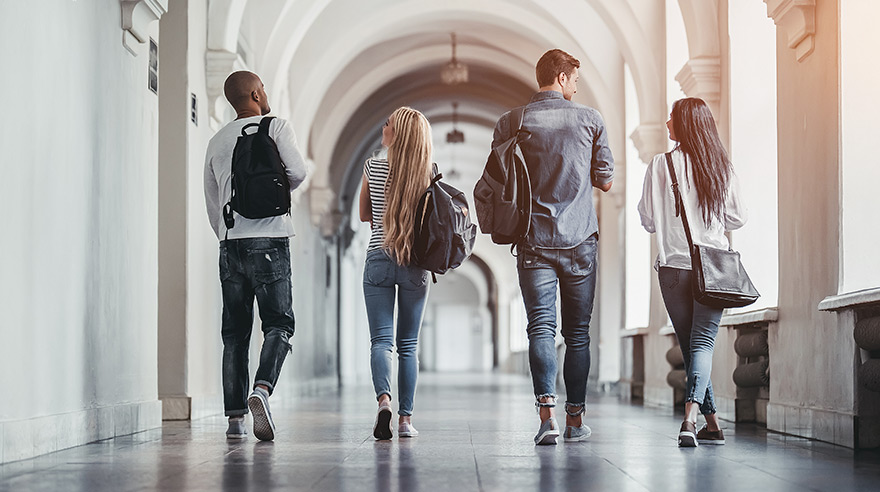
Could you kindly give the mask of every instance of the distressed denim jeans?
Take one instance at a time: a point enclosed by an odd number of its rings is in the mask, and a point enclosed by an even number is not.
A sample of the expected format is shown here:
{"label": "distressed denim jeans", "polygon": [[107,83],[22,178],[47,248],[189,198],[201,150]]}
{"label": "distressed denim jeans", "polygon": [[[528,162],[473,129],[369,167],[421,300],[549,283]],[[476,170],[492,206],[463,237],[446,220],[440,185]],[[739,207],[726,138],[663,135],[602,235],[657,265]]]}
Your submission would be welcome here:
{"label": "distressed denim jeans", "polygon": [[363,279],[364,294],[371,339],[371,366],[372,380],[377,398],[384,394],[391,396],[392,349],[394,344],[394,307],[397,300],[397,329],[396,338],[398,358],[398,368],[399,414],[405,416],[412,415],[418,372],[418,361],[417,356],[418,338],[429,290],[428,271],[416,267],[399,265],[382,250],[374,250],[367,253]]}
{"label": "distressed denim jeans", "polygon": [[715,339],[718,331],[723,309],[706,306],[694,300],[692,288],[692,271],[667,267],[660,267],[659,272],[659,282],[664,301],[682,351],[687,378],[686,401],[698,403],[702,414],[707,415],[716,413],[713,390],[710,379]]}
{"label": "distressed denim jeans", "polygon": [[590,342],[589,327],[592,313],[596,282],[597,235],[593,234],[585,241],[572,249],[536,249],[520,248],[517,263],[519,280],[528,319],[529,359],[534,391],[537,399],[546,396],[556,397],[557,359],[555,341],[557,322],[556,318],[557,284],[561,301],[562,333],[566,347],[563,372],[568,405],[578,406],[585,405],[587,380],[590,367]]}
{"label": "distressed denim jeans", "polygon": [[225,415],[236,416],[247,414],[248,409],[246,401],[249,391],[248,357],[250,340],[253,327],[253,310],[255,297],[258,304],[264,338],[254,385],[262,384],[268,387],[270,395],[274,390],[282,365],[291,348],[289,340],[293,335],[295,323],[292,305],[292,291],[289,240],[285,238],[253,238],[226,240],[220,242],[220,276],[223,302],[222,323],[223,356],[222,369]]}

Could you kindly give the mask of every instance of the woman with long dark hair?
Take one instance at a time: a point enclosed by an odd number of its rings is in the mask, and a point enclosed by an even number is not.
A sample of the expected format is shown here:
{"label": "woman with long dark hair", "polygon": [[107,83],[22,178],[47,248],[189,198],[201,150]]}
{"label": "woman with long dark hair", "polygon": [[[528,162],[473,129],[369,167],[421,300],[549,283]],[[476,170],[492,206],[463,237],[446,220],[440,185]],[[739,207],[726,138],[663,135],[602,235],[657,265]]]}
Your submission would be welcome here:
{"label": "woman with long dark hair", "polygon": [[366,162],[360,197],[360,220],[371,223],[372,233],[368,248],[363,280],[363,287],[371,339],[371,367],[372,379],[378,402],[378,410],[373,432],[377,440],[392,439],[391,376],[392,350],[395,340],[393,323],[395,300],[398,306],[396,338],[398,355],[399,437],[416,437],[418,433],[411,421],[418,373],[417,350],[418,338],[428,294],[428,271],[411,265],[415,210],[432,177],[432,140],[430,124],[423,114],[411,108],[401,107],[393,112],[383,127],[382,144],[387,150],[387,158],[371,158]]}
{"label": "woman with long dark hair", "polygon": [[[679,432],[678,445],[684,447],[695,447],[699,444],[724,444],[724,437],[718,422],[710,377],[714,344],[723,310],[701,304],[694,300],[689,246],[681,219],[678,215],[665,153],[657,154],[649,165],[646,173],[641,201],[638,206],[642,225],[648,232],[657,234],[658,257],[655,264],[664,301],[682,351],[687,377],[684,421]],[[698,98],[686,98],[675,102],[667,125],[670,139],[678,143],[670,154],[694,243],[728,250],[729,244],[725,232],[740,228],[745,222],[745,211],[740,200],[736,176],[726,151],[721,143],[711,111],[704,101]],[[697,432],[696,427],[698,412],[704,415],[707,424]]]}

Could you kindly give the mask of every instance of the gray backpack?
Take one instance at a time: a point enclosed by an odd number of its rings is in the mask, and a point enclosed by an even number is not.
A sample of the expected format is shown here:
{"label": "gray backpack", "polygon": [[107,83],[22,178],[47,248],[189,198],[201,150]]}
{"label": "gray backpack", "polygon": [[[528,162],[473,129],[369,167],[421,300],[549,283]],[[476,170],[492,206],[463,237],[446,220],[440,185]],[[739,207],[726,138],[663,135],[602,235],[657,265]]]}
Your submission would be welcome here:
{"label": "gray backpack", "polygon": [[522,127],[525,107],[518,107],[510,113],[510,123],[516,123],[516,129],[509,138],[492,149],[483,173],[474,189],[474,196],[478,222],[482,233],[491,235],[492,241],[498,244],[507,244],[516,245],[528,235],[530,228],[531,208],[532,204],[529,174],[519,144],[531,136]]}

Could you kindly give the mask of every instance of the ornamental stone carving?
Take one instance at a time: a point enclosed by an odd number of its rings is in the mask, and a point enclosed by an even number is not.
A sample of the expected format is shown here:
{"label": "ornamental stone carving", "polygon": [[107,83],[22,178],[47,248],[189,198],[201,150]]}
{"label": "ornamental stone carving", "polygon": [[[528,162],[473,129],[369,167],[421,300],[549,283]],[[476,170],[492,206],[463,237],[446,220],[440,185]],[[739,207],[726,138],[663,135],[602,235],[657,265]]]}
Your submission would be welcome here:
{"label": "ornamental stone carving", "polygon": [[159,20],[168,10],[168,0],[120,0],[122,11],[122,29],[130,33],[139,43],[145,43],[149,38],[149,34],[148,29],[151,22]]}
{"label": "ornamental stone carving", "polygon": [[650,163],[654,156],[668,150],[667,129],[665,123],[641,124],[630,136],[639,154],[639,158],[646,163]]}
{"label": "ornamental stone carving", "polygon": [[795,50],[798,62],[804,60],[814,49],[815,19],[816,0],[764,0],[767,5],[768,16],[773,19],[776,26],[786,34],[788,41],[788,47]]}
{"label": "ornamental stone carving", "polygon": [[716,118],[720,113],[721,89],[721,58],[714,56],[705,56],[690,59],[676,76],[676,81],[678,81],[684,93],[689,97],[698,97],[704,100],[709,106]]}

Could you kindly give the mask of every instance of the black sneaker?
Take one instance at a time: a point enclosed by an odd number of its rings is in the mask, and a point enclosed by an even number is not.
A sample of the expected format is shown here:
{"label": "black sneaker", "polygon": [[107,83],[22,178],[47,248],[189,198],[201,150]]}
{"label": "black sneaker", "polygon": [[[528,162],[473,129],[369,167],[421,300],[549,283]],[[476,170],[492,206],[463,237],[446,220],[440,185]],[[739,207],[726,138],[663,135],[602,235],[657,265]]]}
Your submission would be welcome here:
{"label": "black sneaker", "polygon": [[704,425],[696,435],[697,441],[699,444],[716,445],[725,445],[725,439],[722,431],[720,428],[716,431],[709,431],[707,425]]}
{"label": "black sneaker", "polygon": [[697,447],[698,445],[696,433],[695,423],[686,420],[682,423],[678,439],[678,443],[679,447]]}

